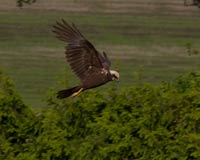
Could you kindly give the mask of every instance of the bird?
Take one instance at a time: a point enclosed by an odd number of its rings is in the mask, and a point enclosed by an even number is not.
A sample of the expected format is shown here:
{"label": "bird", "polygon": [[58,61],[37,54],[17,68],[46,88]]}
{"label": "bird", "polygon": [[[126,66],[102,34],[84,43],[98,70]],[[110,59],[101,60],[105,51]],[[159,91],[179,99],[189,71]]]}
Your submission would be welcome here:
{"label": "bird", "polygon": [[61,90],[57,92],[57,98],[62,99],[69,97],[73,97],[78,95],[82,92],[86,90],[101,86],[111,81],[119,81],[120,76],[118,72],[114,70],[110,70],[111,63],[106,53],[104,52],[101,53],[96,50],[93,44],[88,41],[79,30],[75,25],[73,22],[70,26],[64,19],[59,20],[61,21],[56,21],[55,25],[53,25],[52,33],[56,33],[55,34],[58,39],[67,43],[67,45],[65,48],[65,54],[67,61],[69,64],[71,69],[80,80],[81,83],[79,85],[69,88]]}

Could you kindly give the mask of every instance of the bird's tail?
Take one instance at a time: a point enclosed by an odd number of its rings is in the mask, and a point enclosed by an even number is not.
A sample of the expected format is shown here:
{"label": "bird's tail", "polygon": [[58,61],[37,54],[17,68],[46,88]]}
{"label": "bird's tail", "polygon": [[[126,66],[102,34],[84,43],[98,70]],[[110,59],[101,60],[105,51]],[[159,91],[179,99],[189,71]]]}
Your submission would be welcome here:
{"label": "bird's tail", "polygon": [[66,98],[70,96],[75,96],[79,94],[83,89],[81,86],[76,86],[74,87],[73,87],[69,89],[60,90],[57,94],[57,98],[62,99]]}

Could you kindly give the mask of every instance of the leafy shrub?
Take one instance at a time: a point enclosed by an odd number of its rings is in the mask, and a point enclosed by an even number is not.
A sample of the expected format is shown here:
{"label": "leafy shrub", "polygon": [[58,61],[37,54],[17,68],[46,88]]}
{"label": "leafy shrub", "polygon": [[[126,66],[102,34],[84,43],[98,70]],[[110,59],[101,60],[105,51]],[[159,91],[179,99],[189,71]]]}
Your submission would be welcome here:
{"label": "leafy shrub", "polygon": [[10,79],[6,76],[0,71],[0,159],[11,159],[25,150],[26,150],[28,145],[33,142],[32,136],[34,129],[35,125],[34,124],[34,115],[28,107],[22,102],[21,98],[18,94],[14,92],[13,88],[13,84]]}
{"label": "leafy shrub", "polygon": [[[120,90],[109,90],[102,93],[93,91],[88,91],[76,98],[69,98],[65,100],[57,100],[52,92],[47,100],[48,106],[37,116],[24,104],[16,94],[9,92],[13,92],[10,85],[1,88],[1,97],[3,97],[4,103],[0,102],[1,117],[3,113],[7,116],[7,120],[3,123],[2,118],[0,118],[1,135],[0,152],[4,159],[16,159],[67,160],[89,159],[100,160],[104,159],[117,160],[121,159],[160,160],[174,160],[178,159],[185,160],[191,160],[200,159],[200,73],[196,72],[185,75],[179,77],[171,83],[163,83],[157,86],[149,84],[145,84]],[[16,111],[16,106],[20,108],[20,112]],[[3,85],[7,83],[4,79]],[[2,131],[2,123],[4,127]]]}

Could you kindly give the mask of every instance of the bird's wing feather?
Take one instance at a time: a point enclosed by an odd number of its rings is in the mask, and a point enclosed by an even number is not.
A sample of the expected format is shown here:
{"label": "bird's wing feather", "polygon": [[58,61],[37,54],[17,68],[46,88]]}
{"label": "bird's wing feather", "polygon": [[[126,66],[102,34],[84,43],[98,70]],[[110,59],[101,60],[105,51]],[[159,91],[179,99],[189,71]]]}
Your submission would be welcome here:
{"label": "bird's wing feather", "polygon": [[71,27],[67,22],[66,23],[63,19],[61,24],[61,22],[57,22],[57,23],[54,27],[53,25],[54,29],[53,32],[56,33],[58,39],[68,43],[68,45],[66,48],[66,52],[65,52],[67,60],[69,63],[72,69],[75,73],[80,79],[82,81],[90,74],[91,70],[91,68],[96,67],[95,71],[99,71],[100,72],[102,68],[110,69],[109,68],[110,64],[108,60],[107,56],[103,55],[100,54],[88,40],[84,38],[84,37],[76,27],[73,23]]}
{"label": "bird's wing feather", "polygon": [[104,51],[103,54],[103,59],[101,60],[104,67],[104,68],[109,69],[111,65],[111,62],[108,58],[106,53]]}

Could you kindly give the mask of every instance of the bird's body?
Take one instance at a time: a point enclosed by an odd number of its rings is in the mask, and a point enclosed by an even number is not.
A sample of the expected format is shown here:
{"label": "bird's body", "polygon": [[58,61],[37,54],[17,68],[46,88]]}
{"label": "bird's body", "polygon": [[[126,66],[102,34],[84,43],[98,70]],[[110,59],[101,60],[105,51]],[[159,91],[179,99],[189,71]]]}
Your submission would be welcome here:
{"label": "bird's body", "polygon": [[71,96],[75,96],[79,94],[81,92],[85,90],[97,87],[106,83],[110,81],[119,79],[119,73],[115,71],[109,70],[110,64],[110,62],[105,52],[102,54],[99,53],[89,41],[84,38],[84,37],[76,27],[73,23],[72,26],[71,26],[63,20],[62,19],[62,23],[57,22],[57,23],[54,27],[53,33],[57,33],[56,34],[59,39],[68,43],[68,45],[66,48],[66,52],[65,52],[67,60],[75,74],[78,76],[81,81],[81,83],[79,86],[73,87],[69,89],[65,89],[58,92],[58,96],[57,97],[61,99],[64,98]]}

